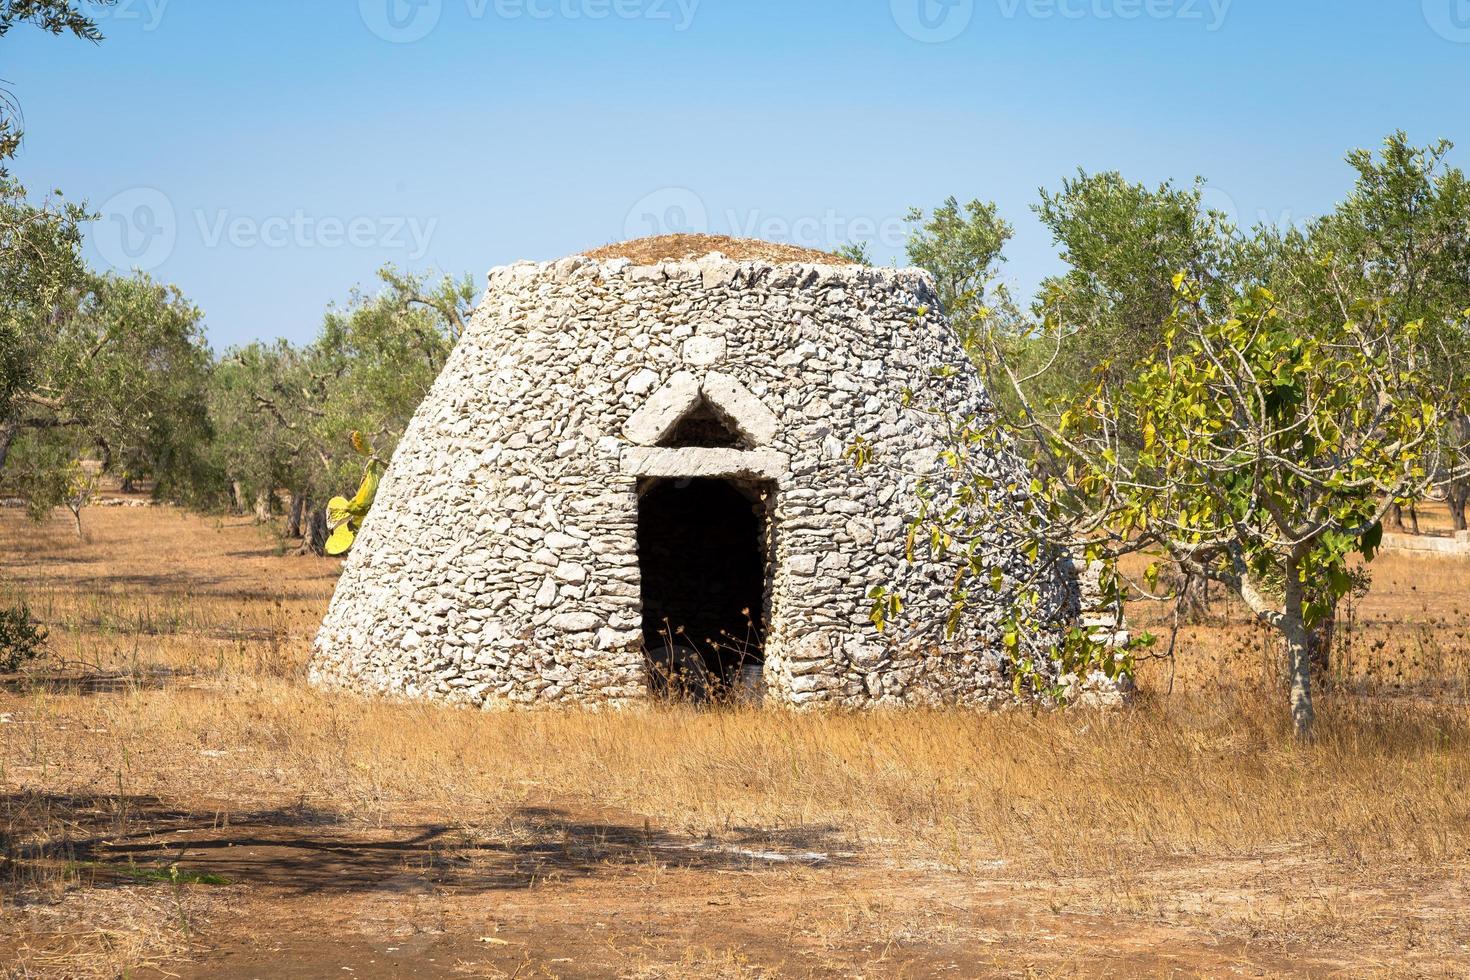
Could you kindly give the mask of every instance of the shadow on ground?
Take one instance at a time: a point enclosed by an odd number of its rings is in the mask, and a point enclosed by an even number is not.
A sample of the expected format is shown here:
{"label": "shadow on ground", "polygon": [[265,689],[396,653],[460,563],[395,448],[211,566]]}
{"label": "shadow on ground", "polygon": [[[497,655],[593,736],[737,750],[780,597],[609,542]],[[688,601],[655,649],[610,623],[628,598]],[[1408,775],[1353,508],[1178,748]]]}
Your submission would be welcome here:
{"label": "shadow on ground", "polygon": [[163,668],[151,668],[137,671],[100,671],[88,669],[47,671],[15,674],[0,674],[0,691],[22,695],[40,693],[77,696],[124,693],[135,693],[142,690],[161,690],[167,687],[176,687],[190,679],[196,672]]}
{"label": "shadow on ground", "polygon": [[539,881],[592,877],[638,866],[706,871],[757,871],[799,865],[837,867],[856,859],[833,827],[815,826],[777,830],[740,827],[716,840],[665,833],[640,822],[541,807],[519,809],[490,828],[428,823],[365,829],[348,825],[334,812],[304,806],[224,813],[179,810],[149,796],[73,796],[15,793],[0,795],[0,881],[0,892],[20,890],[43,871],[67,875],[92,888],[169,882],[174,866],[184,880],[249,885],[291,895],[523,889]]}

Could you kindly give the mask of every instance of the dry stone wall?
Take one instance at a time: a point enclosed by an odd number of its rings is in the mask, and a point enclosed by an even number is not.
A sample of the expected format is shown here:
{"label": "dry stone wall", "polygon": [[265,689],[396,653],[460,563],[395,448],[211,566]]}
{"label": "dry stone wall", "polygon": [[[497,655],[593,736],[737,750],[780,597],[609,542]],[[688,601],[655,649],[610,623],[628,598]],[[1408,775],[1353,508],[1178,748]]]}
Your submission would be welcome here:
{"label": "dry stone wall", "polygon": [[[905,529],[918,475],[933,472],[941,437],[936,420],[903,408],[904,391],[959,413],[986,412],[989,403],[923,272],[862,267],[735,262],[716,254],[698,261],[641,266],[578,256],[546,264],[521,263],[492,271],[484,301],[407,431],[346,566],[314,651],[311,676],[322,685],[480,705],[630,702],[647,696],[637,539],[637,488],[646,476],[721,476],[757,482],[771,490],[764,676],[767,702],[856,706],[942,702],[985,703],[1010,697],[996,624],[1003,611],[980,596],[961,636],[944,638],[952,567],[903,561]],[[745,447],[672,449],[658,445],[694,397],[704,397],[740,428]],[[881,635],[869,623],[870,589],[887,584],[903,594],[907,610],[899,626]],[[857,470],[843,453],[861,435],[889,465]],[[1075,613],[1074,587],[1057,581],[1048,598],[1058,622]],[[997,542],[1010,569],[1023,574],[1027,559]],[[1019,474],[1014,458],[994,459],[997,478]]]}

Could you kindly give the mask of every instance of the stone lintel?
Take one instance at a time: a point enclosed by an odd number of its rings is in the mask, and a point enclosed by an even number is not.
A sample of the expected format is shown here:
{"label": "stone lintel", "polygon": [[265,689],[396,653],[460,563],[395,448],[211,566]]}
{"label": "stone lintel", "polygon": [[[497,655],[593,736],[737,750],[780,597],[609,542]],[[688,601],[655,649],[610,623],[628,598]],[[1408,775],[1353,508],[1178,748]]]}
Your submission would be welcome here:
{"label": "stone lintel", "polygon": [[713,478],[779,480],[790,472],[790,460],[787,454],[772,450],[747,451],[724,448],[680,448],[628,447],[621,455],[621,468],[626,474],[647,477],[690,478],[704,477]]}

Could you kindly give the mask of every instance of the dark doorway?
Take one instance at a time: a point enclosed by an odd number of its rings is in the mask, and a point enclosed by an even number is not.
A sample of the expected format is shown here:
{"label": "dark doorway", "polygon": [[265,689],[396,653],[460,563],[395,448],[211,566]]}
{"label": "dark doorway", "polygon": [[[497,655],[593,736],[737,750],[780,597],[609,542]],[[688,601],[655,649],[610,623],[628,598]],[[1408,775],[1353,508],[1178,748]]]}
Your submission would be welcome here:
{"label": "dark doorway", "polygon": [[672,431],[660,443],[663,447],[749,448],[736,427],[705,400],[701,399],[698,405],[683,416]]}
{"label": "dark doorway", "polygon": [[699,698],[750,692],[757,682],[762,661],[768,489],[717,479],[650,479],[640,486],[638,537],[645,641],[656,686]]}

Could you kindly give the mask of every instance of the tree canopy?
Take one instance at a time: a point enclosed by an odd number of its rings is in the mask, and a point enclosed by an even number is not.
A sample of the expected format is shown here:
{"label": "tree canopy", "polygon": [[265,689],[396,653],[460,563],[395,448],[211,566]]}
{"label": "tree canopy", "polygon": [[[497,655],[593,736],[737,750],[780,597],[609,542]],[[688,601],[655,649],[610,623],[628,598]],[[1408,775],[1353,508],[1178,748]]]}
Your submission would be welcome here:
{"label": "tree canopy", "polygon": [[[1200,190],[1130,185],[1115,174],[1079,177],[1043,200],[1037,211],[1062,245],[1068,271],[1046,282],[1029,316],[1013,308],[962,304],[963,334],[997,390],[995,409],[978,417],[950,419],[953,441],[943,457],[955,486],[923,496],[910,539],[937,552],[964,551],[967,571],[955,582],[954,605],[962,612],[973,589],[1018,589],[1002,579],[988,552],[997,534],[1065,563],[1079,557],[1105,562],[1115,582],[1117,558],[1148,550],[1197,576],[1224,583],[1285,643],[1294,727],[1305,736],[1312,725],[1310,637],[1354,583],[1353,558],[1373,559],[1389,507],[1415,499],[1436,482],[1467,480],[1465,420],[1470,396],[1463,364],[1470,317],[1465,240],[1470,228],[1463,176],[1443,165],[1448,143],[1417,150],[1395,133],[1378,156],[1362,150],[1348,156],[1357,178],[1353,192],[1336,211],[1302,230],[1236,229],[1202,209]],[[982,458],[1012,446],[1027,454],[1035,476],[1029,486],[996,486]],[[1039,659],[1025,651],[1028,604],[1022,583],[1008,636],[1020,677]],[[1079,669],[1112,668],[1121,654],[1074,633]],[[901,605],[879,588],[873,612],[879,621]],[[995,503],[1019,496],[1028,504],[1019,511]],[[1155,567],[1138,592],[1157,593]],[[985,282],[994,269],[976,268],[968,277]]]}

